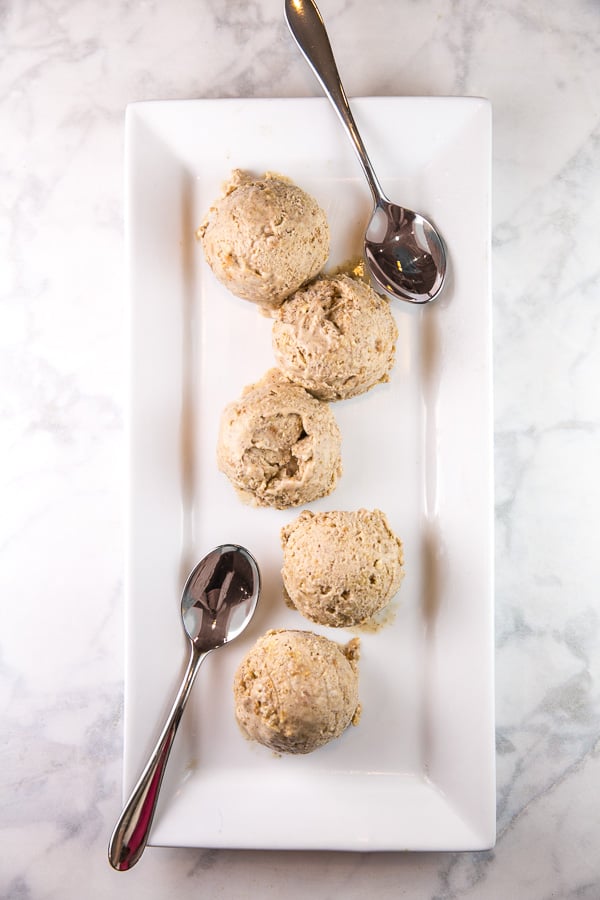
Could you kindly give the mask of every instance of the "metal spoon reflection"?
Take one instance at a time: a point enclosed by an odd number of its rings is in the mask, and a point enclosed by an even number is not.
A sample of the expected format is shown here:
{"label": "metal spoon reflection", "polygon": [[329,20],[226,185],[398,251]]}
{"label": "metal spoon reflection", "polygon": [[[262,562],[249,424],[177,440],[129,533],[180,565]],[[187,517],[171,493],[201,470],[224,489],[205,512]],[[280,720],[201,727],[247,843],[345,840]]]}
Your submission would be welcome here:
{"label": "metal spoon reflection", "polygon": [[365,257],[372,277],[386,292],[399,299],[414,303],[426,303],[438,297],[444,283],[447,265],[445,246],[440,235],[432,223],[419,214],[393,203],[386,197],[376,176],[355,122],[337,68],[323,20],[314,0],[285,0],[285,16],[291,33],[337,113],[354,147],[372,193],[375,205],[372,217],[366,231],[364,246]]}
{"label": "metal spoon reflection", "polygon": [[118,821],[110,841],[108,851],[109,861],[113,868],[122,871],[132,868],[140,858],[146,845],[158,799],[161,784],[174,738],[193,684],[201,663],[209,652],[228,643],[240,634],[250,622],[258,601],[260,590],[260,574],[255,560],[245,548],[235,545],[221,545],[209,553],[194,569],[188,578],[182,593],[181,612],[184,629],[190,644],[190,656],[186,671],[172,708],[156,745]]}

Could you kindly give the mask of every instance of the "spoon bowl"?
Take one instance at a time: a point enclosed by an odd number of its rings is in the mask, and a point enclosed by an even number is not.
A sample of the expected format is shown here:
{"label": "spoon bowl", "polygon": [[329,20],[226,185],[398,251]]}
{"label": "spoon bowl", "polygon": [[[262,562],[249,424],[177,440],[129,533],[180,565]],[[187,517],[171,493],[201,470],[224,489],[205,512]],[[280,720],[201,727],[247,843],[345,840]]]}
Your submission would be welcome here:
{"label": "spoon bowl", "polygon": [[421,215],[391,202],[385,197],[380,197],[376,205],[365,235],[364,250],[367,263],[374,280],[388,293],[398,298],[416,303],[428,302],[438,296],[444,282],[446,270],[446,255],[444,245],[439,234],[432,224]]}
{"label": "spoon bowl", "polygon": [[253,614],[258,598],[260,578],[256,562],[246,549],[235,545],[221,545],[201,560],[189,575],[182,593],[181,612],[184,631],[197,650],[206,653],[234,639],[244,630]]}
{"label": "spoon bowl", "polygon": [[447,262],[443,240],[434,225],[420,214],[391,202],[383,191],[370,161],[352,113],[341,81],[323,20],[314,0],[285,0],[285,17],[291,33],[334,108],[354,148],[370,188],[374,202],[374,212],[365,234],[364,253],[369,270],[374,280],[389,294],[398,299],[418,304],[430,302],[438,297],[445,281]]}
{"label": "spoon bowl", "polygon": [[145,849],[158,800],[159,792],[173,741],[193,684],[201,663],[208,654],[239,636],[249,623],[254,613],[260,593],[260,574],[255,560],[246,549],[237,545],[228,544],[217,547],[201,560],[188,577],[182,593],[181,616],[190,651],[188,665],[172,708],[155,747],[121,814],[109,843],[108,854],[110,864],[118,871],[128,870],[136,864]]}

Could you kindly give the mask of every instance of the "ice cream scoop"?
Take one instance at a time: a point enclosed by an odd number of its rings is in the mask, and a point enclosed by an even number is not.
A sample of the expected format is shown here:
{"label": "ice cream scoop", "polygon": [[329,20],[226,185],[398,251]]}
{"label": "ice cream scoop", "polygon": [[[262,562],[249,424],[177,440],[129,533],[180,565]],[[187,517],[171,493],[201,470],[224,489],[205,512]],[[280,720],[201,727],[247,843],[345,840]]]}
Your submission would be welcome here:
{"label": "ice cream scoop", "polygon": [[360,641],[356,637],[343,647],[325,637],[307,631],[274,629],[269,631],[256,642],[237,669],[233,684],[236,719],[244,735],[278,753],[307,754],[341,736],[350,724],[357,724],[360,717],[358,662]]}
{"label": "ice cream scoop", "polygon": [[288,179],[269,172],[260,177],[236,168],[223,188],[223,195],[212,204],[197,232],[207,262],[216,278],[232,293],[257,304],[267,313],[279,308],[287,297],[320,271],[329,256],[329,230],[326,215],[314,198]]}
{"label": "ice cream scoop", "polygon": [[320,400],[333,401],[356,396],[389,379],[389,371],[393,367],[398,330],[387,299],[360,279],[340,273],[332,276],[321,276],[297,291],[275,312],[272,333],[272,344],[277,364],[285,376]]}
{"label": "ice cream scoop", "polygon": [[367,263],[374,280],[391,296],[414,303],[426,303],[438,297],[444,283],[447,265],[444,243],[434,225],[420,214],[391,202],[384,193],[373,169],[353,116],[337,68],[323,20],[314,0],[285,0],[285,16],[291,33],[337,113],[354,147],[373,196],[375,207],[365,235],[364,250]]}
{"label": "ice cream scoop", "polygon": [[226,406],[221,416],[217,448],[217,466],[227,477],[243,502],[258,506],[269,506],[281,509],[303,505],[330,494],[335,488],[342,471],[340,430],[328,404],[316,399],[298,384],[293,383],[277,369],[270,369],[260,381],[244,388],[241,397]]}
{"label": "ice cream scoop", "polygon": [[110,841],[108,853],[110,864],[116,869],[122,871],[132,868],[140,858],[146,845],[171,747],[193,684],[201,663],[209,652],[230,642],[244,630],[252,617],[257,604],[260,590],[260,574],[255,560],[245,548],[235,545],[221,545],[210,552],[190,573],[182,593],[181,612],[184,629],[190,645],[189,662],[174,704],[155,747],[118,821]]}
{"label": "ice cream scoop", "polygon": [[281,529],[281,541],[283,552],[283,569],[284,596],[304,616],[314,622],[333,627],[348,627],[365,623],[388,604],[399,590],[404,574],[404,558],[402,542],[392,531],[382,510],[330,511],[313,512],[305,509],[297,518]]}

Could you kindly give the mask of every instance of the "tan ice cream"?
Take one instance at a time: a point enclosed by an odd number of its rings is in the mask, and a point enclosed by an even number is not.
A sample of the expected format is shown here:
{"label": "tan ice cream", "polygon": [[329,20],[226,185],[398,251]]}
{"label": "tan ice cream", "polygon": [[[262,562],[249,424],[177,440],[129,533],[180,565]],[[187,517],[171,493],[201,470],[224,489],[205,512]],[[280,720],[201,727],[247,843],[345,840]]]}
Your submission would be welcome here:
{"label": "tan ice cream", "polygon": [[307,503],[332,492],[341,473],[341,435],[332,412],[327,404],[315,399],[301,387],[286,380],[277,369],[271,369],[260,382],[245,388],[240,399],[228,405],[222,414],[217,449],[217,461],[220,470],[225,473],[245,502],[261,506],[271,506],[282,509]]}
{"label": "tan ice cream", "polygon": [[297,754],[308,753],[340,736],[350,723],[357,724],[360,713],[358,694],[358,671],[359,641],[355,638],[344,648],[326,638],[306,631],[272,630],[259,639],[239,666],[234,679],[235,717],[246,736],[276,751]]}
{"label": "tan ice cream", "polygon": [[391,530],[384,514],[379,510],[371,511],[360,509],[354,512],[338,511],[314,513],[304,510],[299,517],[281,530],[284,561],[282,572],[285,592],[295,607],[308,619],[321,624],[337,627],[347,627],[364,622],[389,603],[399,589],[403,576],[403,544]]}
{"label": "tan ice cream", "polygon": [[278,307],[289,295],[321,270],[329,254],[329,228],[325,214],[313,198],[287,179],[267,172],[261,179],[239,170],[235,170],[224,188],[224,195],[214,203],[196,233],[202,243],[206,259],[218,280],[234,294],[270,309]]}
{"label": "tan ice cream", "polygon": [[322,276],[295,292],[276,312],[272,335],[272,342],[277,364],[290,379],[303,386],[316,397],[326,400],[339,400],[365,392],[378,383],[389,380],[388,374],[394,364],[395,344],[398,333],[388,300],[380,296],[364,282],[342,274],[334,276]]}

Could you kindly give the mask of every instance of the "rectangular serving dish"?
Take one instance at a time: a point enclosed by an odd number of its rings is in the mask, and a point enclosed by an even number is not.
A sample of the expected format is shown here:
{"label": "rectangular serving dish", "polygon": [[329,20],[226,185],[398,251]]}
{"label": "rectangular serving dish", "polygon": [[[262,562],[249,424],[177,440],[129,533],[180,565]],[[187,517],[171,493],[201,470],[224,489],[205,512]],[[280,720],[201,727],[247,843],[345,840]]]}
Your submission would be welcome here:
{"label": "rectangular serving dish", "polygon": [[493,518],[490,221],[491,116],[488,101],[472,98],[361,98],[351,102],[378,176],[390,197],[432,218],[445,236],[451,265],[443,298],[423,308],[392,301],[399,332],[396,363],[390,382],[332,408],[342,431],[344,473],[334,494],[308,506],[312,509],[381,508],[404,542],[406,578],[381,630],[361,633],[360,693],[363,711],[359,726],[307,757],[279,756],[242,738],[233,717],[233,671],[251,644],[269,628],[308,628],[345,643],[355,632],[315,627],[282,602],[279,530],[299,512],[244,507],[215,463],[217,430],[221,409],[273,366],[269,319],[219,285],[206,265],[194,232],[233,168],[283,173],[315,196],[328,215],[332,236],[330,268],[357,257],[372,201],[353,152],[326,99],[212,100],[138,103],[128,107],[126,127],[126,248],[130,310],[130,361],[124,792],[129,793],[155,740],[184,668],[186,648],[179,616],[180,592],[189,569],[218,543],[242,543],[257,557],[264,590],[256,615],[244,637],[205,659],[172,753],[150,839],[153,845],[239,848],[377,850],[477,850],[491,847],[495,839],[493,640]]}

